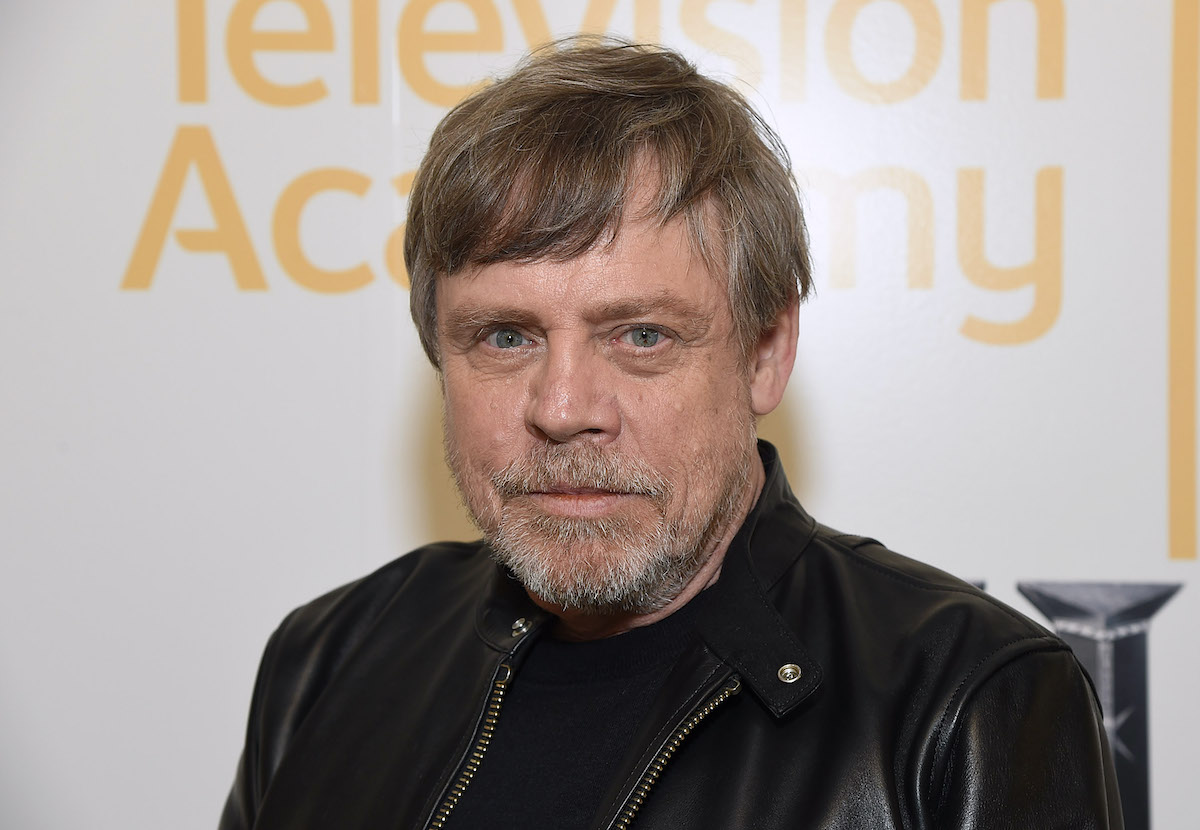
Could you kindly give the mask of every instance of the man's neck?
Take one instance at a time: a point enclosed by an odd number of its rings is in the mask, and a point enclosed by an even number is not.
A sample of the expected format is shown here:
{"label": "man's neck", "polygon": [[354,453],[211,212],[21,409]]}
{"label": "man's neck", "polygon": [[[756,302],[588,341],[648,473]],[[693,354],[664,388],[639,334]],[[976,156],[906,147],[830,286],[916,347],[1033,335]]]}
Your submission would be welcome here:
{"label": "man's neck", "polygon": [[566,608],[545,602],[535,594],[529,593],[532,601],[555,616],[554,633],[559,639],[580,641],[600,639],[617,635],[635,628],[652,624],[673,614],[718,580],[726,553],[749,512],[758,499],[765,481],[765,473],[761,460],[756,453],[752,460],[746,495],[721,535],[713,544],[712,551],[678,594],[663,607],[649,612],[619,611],[608,613]]}

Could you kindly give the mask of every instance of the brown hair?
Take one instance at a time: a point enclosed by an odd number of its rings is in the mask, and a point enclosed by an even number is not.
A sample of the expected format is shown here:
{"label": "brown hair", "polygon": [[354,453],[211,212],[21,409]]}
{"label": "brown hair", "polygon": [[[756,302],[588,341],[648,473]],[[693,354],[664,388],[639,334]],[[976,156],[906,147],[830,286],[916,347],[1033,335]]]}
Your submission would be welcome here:
{"label": "brown hair", "polygon": [[473,94],[450,111],[435,130],[410,194],[404,253],[411,284],[411,312],[427,355],[436,367],[436,280],[469,267],[510,260],[570,259],[588,250],[604,233],[617,233],[639,161],[650,160],[657,175],[657,195],[647,213],[662,223],[684,213],[693,243],[713,274],[724,273],[738,337],[745,348],[751,347],[792,300],[807,296],[811,281],[806,228],[786,150],[779,138],[736,90],[703,76],[679,54],[662,46],[636,45],[610,38],[582,37],[563,40],[531,53],[510,75]]}

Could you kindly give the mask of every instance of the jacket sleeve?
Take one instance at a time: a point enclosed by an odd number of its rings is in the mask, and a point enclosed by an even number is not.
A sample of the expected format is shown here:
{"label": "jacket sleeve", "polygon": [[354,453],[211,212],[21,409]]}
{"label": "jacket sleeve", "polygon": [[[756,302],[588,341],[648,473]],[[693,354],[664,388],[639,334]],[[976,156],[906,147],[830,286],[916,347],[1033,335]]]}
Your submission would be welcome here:
{"label": "jacket sleeve", "polygon": [[995,668],[969,692],[948,734],[941,776],[933,777],[930,803],[939,805],[935,827],[974,830],[989,828],[1038,828],[1042,830],[1124,830],[1113,765],[1101,712],[1090,682],[1070,651],[1062,647],[1028,652]]}
{"label": "jacket sleeve", "polygon": [[257,801],[254,797],[254,787],[247,770],[245,750],[238,764],[233,785],[224,807],[219,824],[219,830],[250,830],[253,824]]}
{"label": "jacket sleeve", "polygon": [[264,701],[270,681],[271,669],[275,661],[279,641],[284,626],[282,624],[269,639],[260,663],[251,702],[244,747],[236,769],[234,780],[220,819],[219,830],[250,830],[254,824],[270,772],[264,768],[265,760],[261,737],[264,730]]}

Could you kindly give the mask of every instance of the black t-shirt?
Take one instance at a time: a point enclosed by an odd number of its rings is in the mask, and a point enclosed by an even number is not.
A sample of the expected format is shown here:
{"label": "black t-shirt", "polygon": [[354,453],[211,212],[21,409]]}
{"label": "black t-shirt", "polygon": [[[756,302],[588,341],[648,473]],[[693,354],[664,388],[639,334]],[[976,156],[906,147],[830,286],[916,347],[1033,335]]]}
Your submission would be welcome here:
{"label": "black t-shirt", "polygon": [[459,830],[566,830],[588,827],[636,730],[648,710],[667,673],[694,633],[688,606],[663,620],[610,638],[585,642],[565,642],[546,635],[536,642],[511,681],[492,740],[476,774],[450,816],[447,826]]}

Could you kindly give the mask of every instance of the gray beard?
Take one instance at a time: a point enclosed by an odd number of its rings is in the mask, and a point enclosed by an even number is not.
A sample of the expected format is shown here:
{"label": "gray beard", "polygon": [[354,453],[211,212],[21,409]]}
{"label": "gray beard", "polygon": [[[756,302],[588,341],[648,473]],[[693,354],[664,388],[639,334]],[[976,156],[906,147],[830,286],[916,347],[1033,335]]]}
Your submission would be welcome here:
{"label": "gray beard", "polygon": [[[547,445],[508,465],[491,479],[502,503],[499,514],[467,505],[488,542],[494,559],[510,570],[529,591],[551,605],[597,614],[624,612],[644,614],[661,609],[677,597],[712,554],[716,542],[734,517],[748,488],[752,439],[732,465],[700,472],[724,479],[714,506],[695,505],[690,513],[670,522],[665,514],[674,490],[670,478],[636,460],[616,456],[594,446]],[[654,507],[655,519],[620,517],[588,518],[553,516],[538,511],[519,497],[557,484],[635,494]],[[448,453],[452,468],[459,477],[453,453]]]}

